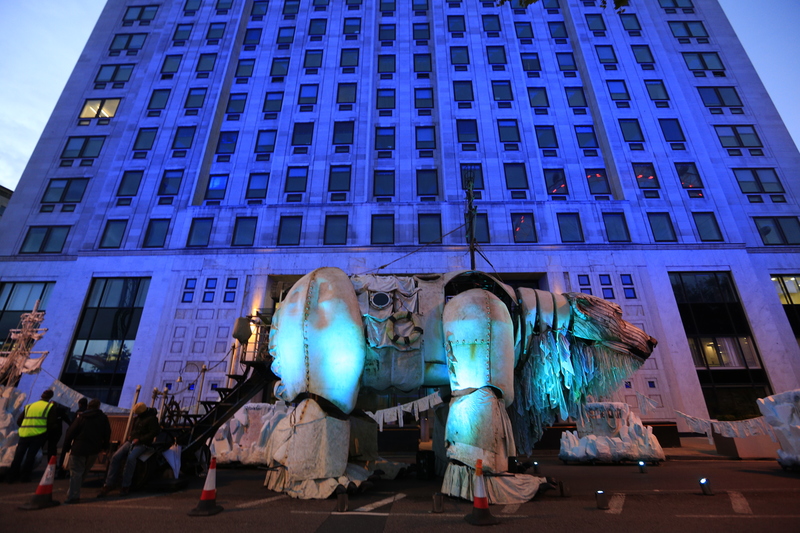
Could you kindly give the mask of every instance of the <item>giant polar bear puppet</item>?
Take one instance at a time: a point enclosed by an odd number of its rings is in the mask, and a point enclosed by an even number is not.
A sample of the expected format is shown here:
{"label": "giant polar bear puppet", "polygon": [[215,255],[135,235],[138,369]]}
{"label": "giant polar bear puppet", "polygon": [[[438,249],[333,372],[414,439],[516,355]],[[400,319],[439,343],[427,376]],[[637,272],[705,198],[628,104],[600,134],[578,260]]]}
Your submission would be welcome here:
{"label": "giant polar bear puppet", "polygon": [[[348,463],[352,418],[361,386],[375,390],[449,386],[451,392],[445,435],[448,463],[442,492],[471,499],[471,480],[477,460],[482,460],[486,472],[506,473],[510,456],[529,453],[544,427],[559,418],[578,417],[588,396],[600,396],[612,392],[619,382],[636,370],[651,353],[657,341],[622,319],[618,305],[581,293],[558,294],[527,288],[513,288],[484,273],[473,271],[418,277],[378,276],[348,276],[338,268],[324,267],[309,273],[294,285],[274,315],[269,341],[273,372],[281,379],[274,390],[279,399],[297,404],[293,412],[278,424],[267,443],[267,487],[301,498],[326,498],[340,486],[366,478],[361,471]],[[533,495],[542,479],[529,476],[489,477],[489,496],[499,503],[523,500]]]}

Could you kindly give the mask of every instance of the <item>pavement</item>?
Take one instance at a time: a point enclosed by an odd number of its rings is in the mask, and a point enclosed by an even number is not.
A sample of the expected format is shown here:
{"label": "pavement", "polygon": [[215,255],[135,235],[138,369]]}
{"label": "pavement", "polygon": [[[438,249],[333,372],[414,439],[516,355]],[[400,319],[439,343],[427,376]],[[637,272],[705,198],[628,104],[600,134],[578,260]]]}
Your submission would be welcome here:
{"label": "pavement", "polygon": [[[800,473],[783,471],[775,460],[741,461],[718,456],[704,438],[684,442],[681,448],[665,449],[669,459],[658,466],[647,465],[643,473],[636,464],[599,465],[566,465],[557,459],[557,452],[536,453],[542,475],[561,480],[565,494],[553,490],[522,504],[490,506],[490,512],[501,520],[494,530],[572,533],[618,531],[725,533],[800,532]],[[237,533],[241,531],[339,533],[383,532],[394,533],[463,531],[472,527],[463,518],[473,512],[471,502],[445,497],[442,513],[433,513],[433,496],[441,488],[441,479],[423,480],[411,475],[396,481],[378,481],[372,490],[349,496],[347,513],[336,512],[337,500],[296,500],[263,488],[264,471],[260,468],[220,468],[217,473],[217,503],[225,510],[212,517],[190,517],[186,514],[198,505],[204,479],[192,479],[184,490],[169,493],[141,492],[122,497],[113,492],[109,498],[95,499],[102,478],[96,477],[83,488],[81,503],[25,512],[17,508],[31,500],[37,484],[0,484],[0,531],[5,533],[92,532],[194,532]],[[68,479],[54,482],[53,499],[62,503],[66,496]],[[609,495],[609,510],[597,509],[596,490],[602,490]],[[706,477],[714,495],[703,495],[697,480]]]}

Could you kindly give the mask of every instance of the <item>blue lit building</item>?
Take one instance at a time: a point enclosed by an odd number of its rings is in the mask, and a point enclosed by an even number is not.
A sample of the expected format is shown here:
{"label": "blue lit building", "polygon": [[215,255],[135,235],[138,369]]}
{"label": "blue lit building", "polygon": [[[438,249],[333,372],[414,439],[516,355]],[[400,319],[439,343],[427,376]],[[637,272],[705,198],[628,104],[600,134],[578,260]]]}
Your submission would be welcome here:
{"label": "blue lit building", "polygon": [[160,389],[207,364],[209,385],[223,384],[234,319],[258,312],[266,317],[294,279],[319,266],[338,266],[348,273],[430,274],[470,268],[465,225],[465,184],[474,183],[479,269],[495,274],[512,286],[592,293],[620,304],[627,319],[661,341],[653,356],[617,396],[635,406],[637,391],[660,405],[648,420],[675,420],[674,409],[705,418],[755,415],[753,398],[800,387],[800,297],[795,276],[800,274],[799,154],[719,5],[713,0],[633,0],[623,14],[592,0],[542,0],[524,10],[515,2],[380,0],[109,0],[0,223],[0,326],[5,333],[38,298],[45,302],[47,334],[36,349],[51,351],[35,390],[57,378],[79,391],[114,403],[129,404],[136,385]]}

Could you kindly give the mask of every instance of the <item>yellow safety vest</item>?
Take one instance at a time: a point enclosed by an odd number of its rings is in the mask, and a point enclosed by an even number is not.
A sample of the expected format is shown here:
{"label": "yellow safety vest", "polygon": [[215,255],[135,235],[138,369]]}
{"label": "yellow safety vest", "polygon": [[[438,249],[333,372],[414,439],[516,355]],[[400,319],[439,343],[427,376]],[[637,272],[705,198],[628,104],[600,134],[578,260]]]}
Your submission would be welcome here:
{"label": "yellow safety vest", "polygon": [[47,430],[47,419],[49,411],[52,407],[52,403],[41,400],[25,406],[24,417],[19,433],[19,437],[31,437],[44,434]]}

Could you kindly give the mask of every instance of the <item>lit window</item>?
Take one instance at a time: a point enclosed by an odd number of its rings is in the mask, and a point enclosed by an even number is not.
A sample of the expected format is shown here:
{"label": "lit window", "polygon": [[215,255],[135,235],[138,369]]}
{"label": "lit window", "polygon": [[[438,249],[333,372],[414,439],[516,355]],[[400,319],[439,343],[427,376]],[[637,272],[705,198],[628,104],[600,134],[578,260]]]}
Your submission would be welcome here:
{"label": "lit window", "polygon": [[94,99],[86,100],[79,117],[83,119],[102,118],[110,118],[114,117],[120,102],[120,98],[114,98],[110,99]]}

